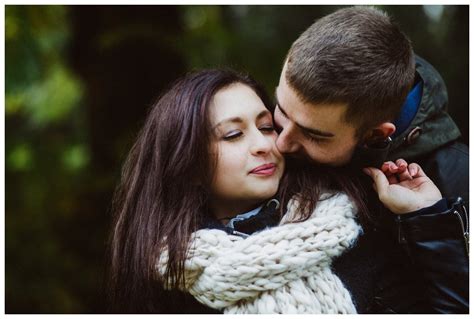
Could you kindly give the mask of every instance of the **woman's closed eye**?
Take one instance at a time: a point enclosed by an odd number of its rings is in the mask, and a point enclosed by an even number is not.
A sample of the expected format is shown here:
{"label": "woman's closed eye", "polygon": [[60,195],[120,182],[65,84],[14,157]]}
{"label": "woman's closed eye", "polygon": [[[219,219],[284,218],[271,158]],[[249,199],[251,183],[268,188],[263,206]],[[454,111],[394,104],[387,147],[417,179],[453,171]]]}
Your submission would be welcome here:
{"label": "woman's closed eye", "polygon": [[227,133],[223,136],[223,139],[227,141],[234,140],[240,137],[243,133],[239,130],[233,130]]}
{"label": "woman's closed eye", "polygon": [[[233,130],[228,132],[223,136],[223,140],[230,141],[235,140],[242,136],[243,136],[243,132],[240,130]],[[265,124],[258,127],[259,130],[265,134],[272,133],[275,131],[273,124]]]}
{"label": "woman's closed eye", "polygon": [[265,124],[267,125],[263,125],[259,127],[259,130],[264,132],[267,133],[273,133],[275,130],[273,125],[271,124]]}

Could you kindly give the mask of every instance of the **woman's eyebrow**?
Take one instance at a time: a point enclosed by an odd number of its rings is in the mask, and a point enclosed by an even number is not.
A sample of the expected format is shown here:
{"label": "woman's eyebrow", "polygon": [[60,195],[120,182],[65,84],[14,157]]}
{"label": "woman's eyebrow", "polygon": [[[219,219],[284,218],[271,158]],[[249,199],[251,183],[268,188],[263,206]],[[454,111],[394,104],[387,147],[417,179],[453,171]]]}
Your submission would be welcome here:
{"label": "woman's eyebrow", "polygon": [[243,119],[239,117],[232,117],[223,120],[216,124],[212,129],[215,129],[225,123],[243,123]]}
{"label": "woman's eyebrow", "polygon": [[256,119],[259,120],[264,117],[268,115],[272,116],[271,112],[267,109],[264,110],[257,115]]}

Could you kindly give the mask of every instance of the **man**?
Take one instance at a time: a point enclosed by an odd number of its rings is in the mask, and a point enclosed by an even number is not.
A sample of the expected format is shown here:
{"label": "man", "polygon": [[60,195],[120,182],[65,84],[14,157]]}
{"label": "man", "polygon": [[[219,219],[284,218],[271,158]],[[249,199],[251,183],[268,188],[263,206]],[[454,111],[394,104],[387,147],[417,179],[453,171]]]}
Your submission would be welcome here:
{"label": "man", "polygon": [[[379,167],[385,161],[381,171],[372,168],[364,172],[374,178],[378,189],[396,181],[399,174],[407,175],[407,162],[417,162],[440,189],[444,197],[461,196],[468,200],[468,148],[459,142],[460,132],[446,111],[447,95],[443,81],[434,68],[421,58],[415,56],[409,40],[383,12],[372,8],[353,7],[339,10],[315,22],[294,42],[286,58],[276,92],[275,122],[280,131],[276,144],[282,153],[307,160],[312,163],[349,168],[360,171],[366,166]],[[393,216],[399,246],[393,244],[386,235],[386,228],[365,226],[366,235],[353,250],[335,264],[336,271],[343,273],[357,261],[364,263],[359,268],[375,268],[373,274],[387,274],[382,281],[371,283],[365,280],[349,280],[348,288],[353,294],[366,295],[366,303],[358,306],[358,312],[468,312],[467,213],[459,202],[449,201],[451,209],[434,216],[419,215]],[[384,172],[390,183],[384,183],[381,176]],[[402,283],[401,276],[409,278],[410,283]],[[418,277],[423,277],[423,284],[414,283]],[[374,281],[373,276],[366,272],[364,276]],[[451,246],[441,239],[451,239]],[[401,260],[405,258],[408,263],[398,264]],[[384,252],[385,257],[380,257],[380,251]],[[400,247],[409,255],[402,254]]]}

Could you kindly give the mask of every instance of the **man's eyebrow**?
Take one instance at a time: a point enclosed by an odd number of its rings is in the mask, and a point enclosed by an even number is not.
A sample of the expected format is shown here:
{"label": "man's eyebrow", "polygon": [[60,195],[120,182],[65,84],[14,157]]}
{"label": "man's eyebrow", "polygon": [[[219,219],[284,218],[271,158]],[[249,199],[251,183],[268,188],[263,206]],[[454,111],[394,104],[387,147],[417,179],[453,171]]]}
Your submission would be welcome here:
{"label": "man's eyebrow", "polygon": [[[213,128],[214,129],[221,125],[225,123],[242,123],[245,121],[240,117],[230,117],[232,118],[227,118],[223,120],[216,124]],[[266,109],[262,111],[256,116],[257,121],[264,117],[268,115],[272,116],[271,115],[271,112],[268,110]]]}
{"label": "man's eyebrow", "polygon": [[[296,126],[297,126],[304,131],[313,135],[315,135],[323,137],[334,137],[334,134],[329,132],[324,132],[316,129],[308,128],[296,122],[294,122]],[[276,93],[275,92],[275,97],[276,105],[284,116],[288,118],[289,118],[286,112],[281,106],[281,105],[278,100]]]}

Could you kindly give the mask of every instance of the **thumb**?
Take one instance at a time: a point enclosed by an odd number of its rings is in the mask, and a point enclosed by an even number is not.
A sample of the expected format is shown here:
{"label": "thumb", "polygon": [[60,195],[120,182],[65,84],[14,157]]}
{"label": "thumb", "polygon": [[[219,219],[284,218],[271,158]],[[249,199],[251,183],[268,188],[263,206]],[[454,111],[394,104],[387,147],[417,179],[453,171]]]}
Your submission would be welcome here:
{"label": "thumb", "polygon": [[364,172],[371,177],[375,184],[375,189],[379,196],[385,194],[389,186],[389,182],[387,178],[384,173],[380,170],[376,168],[368,167],[369,168],[364,168]]}

